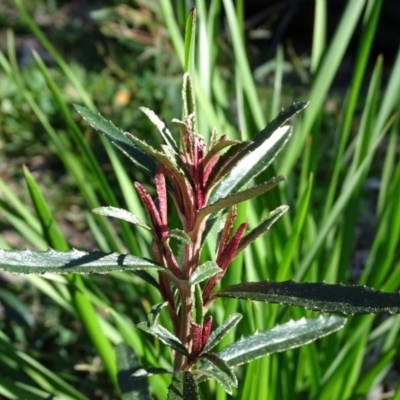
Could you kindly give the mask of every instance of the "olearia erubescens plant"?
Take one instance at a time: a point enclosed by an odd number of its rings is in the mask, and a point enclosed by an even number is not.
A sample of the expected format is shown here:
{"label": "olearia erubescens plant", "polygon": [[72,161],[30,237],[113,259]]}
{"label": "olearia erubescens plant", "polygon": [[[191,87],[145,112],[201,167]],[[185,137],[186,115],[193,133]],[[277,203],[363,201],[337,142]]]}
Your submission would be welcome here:
{"label": "olearia erubescens plant", "polygon": [[[18,274],[67,273],[105,273],[113,271],[133,271],[159,290],[162,302],[153,306],[147,320],[135,326],[154,336],[172,349],[174,362],[170,369],[154,367],[131,369],[130,380],[135,382],[155,373],[172,373],[168,399],[198,399],[198,383],[210,378],[216,379],[229,394],[238,383],[232,368],[271,353],[301,346],[344,327],[345,317],[333,316],[292,321],[263,332],[257,332],[225,347],[218,353],[211,351],[240,320],[242,316],[236,312],[213,330],[210,308],[217,297],[234,298],[298,306],[322,312],[349,314],[400,312],[400,294],[383,292],[359,286],[347,286],[340,284],[281,282],[266,281],[241,283],[217,290],[219,284],[233,259],[255,240],[268,231],[272,224],[288,210],[287,206],[278,207],[256,227],[246,233],[247,223],[243,222],[235,229],[236,204],[262,195],[285,179],[279,176],[256,186],[247,186],[254,178],[267,168],[290,138],[292,128],[286,124],[289,119],[306,107],[308,103],[297,103],[284,110],[250,141],[230,140],[214,130],[208,144],[195,130],[195,108],[190,76],[185,73],[183,81],[183,120],[172,120],[180,129],[180,147],[164,122],[146,107],[141,109],[157,128],[164,142],[159,151],[130,133],[120,131],[111,122],[81,106],[75,108],[90,125],[103,134],[149,176],[155,180],[156,199],[152,198],[140,182],[134,184],[150,220],[150,225],[126,210],[110,207],[101,207],[92,211],[102,215],[121,219],[137,225],[152,232],[151,260],[128,254],[74,251],[65,252],[52,250],[45,252],[10,250],[0,250],[0,269]],[[220,222],[215,258],[200,264],[200,254],[207,235],[216,222]],[[180,229],[168,227],[169,207],[175,207],[181,223]],[[168,311],[171,320],[172,331],[159,324],[158,318],[164,306]],[[117,352],[126,352],[128,348],[120,346]],[[151,271],[158,273],[158,281],[151,275]],[[144,391],[139,398],[148,398]]]}
{"label": "olearia erubescens plant", "polygon": [[[173,362],[168,369],[156,365],[139,367],[135,357],[130,358],[132,350],[125,344],[118,345],[116,351],[117,368],[108,370],[113,382],[117,382],[123,398],[150,399],[146,378],[154,374],[172,374],[167,399],[199,399],[198,384],[213,377],[229,394],[238,384],[233,368],[266,355],[301,346],[341,329],[347,320],[343,317],[335,315],[289,321],[266,331],[258,332],[232,343],[217,352],[213,351],[218,344],[241,320],[242,315],[238,313],[228,316],[224,322],[214,328],[210,309],[217,298],[233,298],[296,306],[325,313],[341,314],[400,313],[400,294],[383,292],[360,286],[348,286],[340,284],[260,281],[240,283],[219,289],[221,280],[235,257],[266,232],[288,210],[288,206],[281,206],[272,211],[259,225],[248,231],[246,222],[235,224],[237,204],[264,194],[285,179],[279,176],[256,186],[251,186],[253,180],[267,168],[291,137],[291,127],[285,124],[295,115],[306,107],[308,103],[297,103],[284,110],[250,141],[231,140],[213,130],[208,144],[196,130],[196,120],[194,96],[190,75],[186,73],[183,78],[183,118],[172,120],[179,127],[179,141],[175,139],[164,122],[148,108],[141,109],[158,130],[163,141],[159,151],[131,133],[123,132],[101,116],[81,106],[76,106],[77,110],[92,127],[104,135],[155,183],[156,197],[152,197],[141,183],[135,182],[135,187],[149,218],[149,225],[127,210],[111,207],[102,207],[92,210],[97,214],[124,220],[151,232],[150,259],[128,254],[88,252],[78,250],[37,252],[28,250],[0,250],[0,269],[17,274],[39,274],[50,273],[71,274],[106,273],[114,271],[132,271],[147,283],[157,288],[162,301],[152,307],[146,321],[137,323],[136,327],[158,339],[171,348]],[[200,263],[202,248],[211,229],[217,229],[218,233],[214,256],[207,261]],[[170,330],[159,323],[159,316],[164,308],[170,314]],[[175,208],[181,224],[179,228],[170,228],[171,206]],[[186,52],[186,65],[190,58]],[[189,17],[187,28],[191,28]],[[187,44],[192,41],[189,34]]]}

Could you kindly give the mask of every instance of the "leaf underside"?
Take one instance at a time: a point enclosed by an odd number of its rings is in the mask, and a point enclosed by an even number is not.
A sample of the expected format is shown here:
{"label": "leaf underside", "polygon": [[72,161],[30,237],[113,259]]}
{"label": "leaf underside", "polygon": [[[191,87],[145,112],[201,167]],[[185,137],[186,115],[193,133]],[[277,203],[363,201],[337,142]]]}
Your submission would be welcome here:
{"label": "leaf underside", "polygon": [[4,250],[0,249],[0,270],[2,270],[16,274],[36,274],[53,273],[60,274],[77,273],[81,274],[98,273],[106,273],[114,271],[145,270],[160,270],[164,268],[150,260],[133,256],[128,254],[93,252],[90,253],[73,249],[69,251],[57,251],[50,249],[47,251],[42,252],[27,250]]}
{"label": "leaf underside", "polygon": [[259,301],[303,307],[308,309],[325,312],[348,314],[373,314],[389,312],[390,314],[400,313],[400,293],[391,293],[379,291],[363,286],[354,286],[339,284],[313,283],[298,283],[291,280],[282,282],[272,282],[268,281],[243,283],[225,288],[215,294],[216,297],[226,297]]}

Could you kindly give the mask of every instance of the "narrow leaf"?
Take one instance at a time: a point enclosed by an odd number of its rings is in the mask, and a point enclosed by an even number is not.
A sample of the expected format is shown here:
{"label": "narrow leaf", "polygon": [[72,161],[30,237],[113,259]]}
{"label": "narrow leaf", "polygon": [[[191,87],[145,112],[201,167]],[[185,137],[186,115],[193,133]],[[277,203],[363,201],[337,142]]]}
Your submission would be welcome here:
{"label": "narrow leaf", "polygon": [[133,383],[130,376],[141,366],[136,355],[131,347],[123,343],[119,343],[116,348],[116,352],[118,375],[118,382],[122,395],[122,400],[143,400],[150,399],[147,380],[145,376],[138,377]]}
{"label": "narrow leaf", "polygon": [[152,232],[152,228],[145,223],[135,215],[126,210],[110,206],[105,207],[100,207],[92,209],[92,212],[99,215],[116,218],[124,220],[128,222],[139,226],[147,230]]}
{"label": "narrow leaf", "polygon": [[218,326],[216,330],[212,332],[204,348],[204,352],[208,352],[214,348],[233,327],[235,327],[242,317],[242,314],[236,313],[231,315],[219,326]]}
{"label": "narrow leaf", "polygon": [[179,153],[179,149],[171,133],[166,125],[164,121],[163,121],[151,110],[145,107],[140,107],[139,109],[145,114],[156,127],[159,131],[164,141],[175,153]]}
{"label": "narrow leaf", "polygon": [[234,145],[243,144],[243,141],[233,140],[223,140],[219,142],[218,142],[212,147],[210,149],[207,153],[204,159],[204,163],[205,167],[210,162],[212,158],[218,154],[224,149],[227,147]]}
{"label": "narrow leaf", "polygon": [[231,386],[229,378],[227,378],[226,374],[222,373],[219,369],[215,368],[210,365],[207,365],[206,368],[200,368],[195,371],[199,374],[199,375],[198,381],[200,382],[204,381],[208,378],[212,378],[216,380],[223,388],[229,395],[232,395],[232,386]]}
{"label": "narrow leaf", "polygon": [[279,176],[264,183],[250,188],[229,196],[221,198],[207,206],[201,209],[198,214],[198,218],[201,220],[203,218],[207,215],[214,213],[226,208],[230,207],[239,203],[253,198],[259,196],[275,187],[275,186],[286,179],[282,176]]}
{"label": "narrow leaf", "polygon": [[162,309],[169,303],[167,302],[162,302],[164,303],[159,303],[154,305],[151,309],[147,319],[148,319],[148,325],[150,326],[154,326],[156,323],[160,314]]}
{"label": "narrow leaf", "polygon": [[173,238],[178,240],[183,243],[188,244],[192,243],[191,242],[191,240],[187,233],[182,230],[178,229],[171,229],[166,236],[168,238]]}
{"label": "narrow leaf", "polygon": [[400,293],[393,293],[379,291],[363,286],[354,286],[339,284],[313,283],[298,283],[290,280],[282,282],[272,282],[268,281],[244,283],[224,288],[214,295],[218,297],[228,297],[261,301],[269,303],[277,303],[302,307],[323,312],[334,312],[346,314],[375,314],[387,312],[392,314],[400,313]]}
{"label": "narrow leaf", "polygon": [[173,375],[173,379],[171,384],[169,387],[167,400],[200,400],[197,384],[191,372],[175,372]]}
{"label": "narrow leaf", "polygon": [[113,125],[112,122],[108,121],[99,114],[93,112],[82,106],[75,105],[74,107],[91,126],[103,134],[114,144],[127,155],[141,166],[148,175],[154,176],[156,167],[156,163],[154,159],[143,151],[142,149],[126,138],[122,131]]}
{"label": "narrow leaf", "polygon": [[210,199],[211,204],[222,198],[227,196],[231,193],[236,193],[251,180],[267,168],[288,140],[291,134],[291,127],[285,126],[278,129],[266,140],[255,147],[253,143],[246,147],[243,151],[245,155],[230,171],[221,181],[214,190]]}
{"label": "narrow leaf", "polygon": [[185,355],[188,355],[187,349],[183,345],[179,339],[162,326],[157,324],[152,326],[146,322],[142,322],[138,324],[137,323],[136,327],[158,338],[162,342],[171,347],[177,351]]}
{"label": "narrow leaf", "polygon": [[113,271],[144,270],[153,269],[158,271],[164,268],[150,260],[133,256],[128,254],[93,252],[90,253],[73,249],[67,252],[61,251],[50,250],[43,252],[39,252],[28,250],[4,250],[0,249],[0,269],[9,272],[17,274],[31,274],[56,273],[60,274],[77,273],[81,274],[96,273],[107,273]]}
{"label": "narrow leaf", "polygon": [[199,266],[194,272],[189,279],[189,284],[193,285],[201,282],[207,279],[212,276],[213,276],[222,271],[220,267],[218,267],[217,263],[213,261],[208,261]]}
{"label": "narrow leaf", "polygon": [[214,354],[209,353],[205,353],[203,354],[202,354],[201,358],[207,361],[212,364],[214,368],[219,370],[220,372],[226,376],[227,380],[231,386],[236,387],[237,387],[238,384],[237,379],[233,371],[226,361],[225,361],[218,356]]}
{"label": "narrow leaf", "polygon": [[222,359],[226,361],[231,367],[240,365],[254,360],[266,355],[302,346],[334,332],[340,329],[344,326],[346,319],[342,317],[335,316],[325,317],[321,316],[314,319],[307,319],[303,318],[297,321],[292,320],[282,325],[277,326],[270,330],[256,333],[224,348],[218,355]]}
{"label": "narrow leaf", "polygon": [[290,208],[287,206],[279,206],[269,214],[267,218],[262,221],[259,225],[248,233],[242,238],[239,246],[237,250],[236,255],[242,251],[259,237],[268,231],[273,224]]}

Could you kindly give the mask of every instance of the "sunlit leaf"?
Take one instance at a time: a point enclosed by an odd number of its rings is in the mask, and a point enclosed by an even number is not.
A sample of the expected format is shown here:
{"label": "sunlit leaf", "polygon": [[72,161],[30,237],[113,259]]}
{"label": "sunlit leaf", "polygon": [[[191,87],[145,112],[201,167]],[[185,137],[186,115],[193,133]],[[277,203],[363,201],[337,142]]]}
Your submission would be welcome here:
{"label": "sunlit leaf", "polygon": [[189,283],[192,285],[199,283],[220,272],[222,272],[221,268],[216,263],[212,261],[208,261],[198,267],[193,273],[189,279]]}
{"label": "sunlit leaf", "polygon": [[110,206],[107,207],[100,207],[92,209],[92,212],[96,214],[116,218],[121,219],[133,224],[137,225],[149,231],[153,229],[141,220],[135,215],[126,210]]}
{"label": "sunlit leaf", "polygon": [[293,320],[263,332],[258,332],[248,337],[242,339],[224,348],[218,355],[222,359],[226,361],[232,367],[249,362],[269,354],[275,353],[302,346],[336,331],[340,329],[344,326],[346,319],[342,317],[334,316],[326,317],[320,316],[319,318],[313,319],[303,319],[296,321]]}
{"label": "sunlit leaf", "polygon": [[150,176],[154,176],[156,165],[155,160],[126,137],[121,130],[116,127],[112,122],[108,121],[99,114],[93,112],[84,107],[75,104],[76,109],[89,124],[95,129],[99,131],[103,134],[114,144],[147,172]]}
{"label": "sunlit leaf", "polygon": [[236,313],[231,315],[220,325],[212,332],[204,348],[204,352],[208,352],[214,348],[233,327],[235,327],[242,317],[242,314]]}
{"label": "sunlit leaf", "polygon": [[26,250],[4,250],[0,249],[0,269],[9,272],[17,274],[31,274],[56,273],[61,274],[76,273],[80,274],[97,273],[101,274],[116,271],[143,270],[160,270],[164,268],[150,260],[133,256],[129,254],[90,252],[79,251],[74,249],[70,251],[56,251],[51,249],[47,251],[41,252]]}
{"label": "sunlit leaf", "polygon": [[187,349],[183,345],[181,341],[174,335],[167,330],[167,329],[162,326],[157,324],[151,325],[146,322],[142,322],[138,324],[137,323],[136,327],[156,337],[161,341],[167,345],[171,347],[177,351],[185,355],[188,355]]}
{"label": "sunlit leaf", "polygon": [[333,312],[347,314],[373,314],[389,312],[390,313],[400,313],[400,293],[394,293],[378,291],[364,286],[354,286],[339,284],[313,283],[299,283],[291,281],[277,282],[264,281],[258,282],[249,282],[227,287],[221,290],[214,295],[217,297],[227,297],[283,304],[302,307],[323,312]]}

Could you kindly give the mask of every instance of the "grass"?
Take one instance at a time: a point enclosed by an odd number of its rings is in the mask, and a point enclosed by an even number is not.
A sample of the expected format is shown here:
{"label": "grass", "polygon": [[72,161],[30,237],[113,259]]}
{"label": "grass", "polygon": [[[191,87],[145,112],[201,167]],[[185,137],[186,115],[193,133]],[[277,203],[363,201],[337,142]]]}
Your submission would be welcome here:
{"label": "grass", "polygon": [[[398,241],[400,230],[400,167],[398,149],[400,51],[391,66],[388,79],[383,83],[383,59],[376,60],[371,75],[367,69],[371,48],[383,1],[349,2],[331,40],[314,40],[311,55],[310,83],[298,101],[310,100],[310,106],[296,120],[290,145],[274,163],[273,171],[287,175],[287,183],[264,198],[238,207],[238,222],[249,220],[251,227],[270,210],[281,204],[290,204],[290,212],[275,225],[268,237],[254,244],[236,259],[223,280],[223,285],[259,279],[364,283],[377,289],[396,290],[400,285],[400,271]],[[167,367],[172,358],[163,346],[131,327],[143,319],[158,296],[147,284],[132,294],[130,284],[137,279],[133,274],[115,274],[105,277],[73,278],[28,276],[26,281],[6,285],[0,289],[0,299],[7,309],[7,318],[0,319],[1,332],[0,395],[6,398],[46,398],[50,393],[62,398],[106,398],[107,393],[116,396],[113,346],[122,341],[132,346],[142,365]],[[8,34],[8,50],[0,55],[1,82],[7,90],[2,92],[2,103],[11,98],[12,113],[1,112],[5,121],[1,139],[9,147],[17,133],[22,132],[21,143],[35,141],[32,153],[47,147],[63,166],[68,189],[82,200],[79,206],[96,247],[105,251],[126,251],[148,256],[149,237],[142,236],[123,223],[114,224],[88,211],[101,205],[123,205],[138,214],[141,208],[132,185],[135,174],[106,141],[96,144],[71,107],[71,102],[78,102],[92,109],[98,108],[120,126],[122,121],[148,136],[145,118],[128,107],[116,107],[111,94],[119,89],[115,80],[102,76],[112,87],[108,101],[94,97],[96,76],[88,74],[74,64],[67,63],[46,38],[27,12],[22,0],[13,0],[24,22],[53,57],[55,65],[49,68],[37,55],[28,70],[20,70],[15,54],[12,34]],[[160,2],[162,10],[154,13],[154,25],[168,33],[175,52],[175,69],[170,72],[167,102],[153,98],[149,92],[139,94],[140,105],[152,108],[168,120],[179,107],[176,89],[180,85],[178,67],[192,69],[197,100],[198,130],[207,137],[213,126],[232,137],[250,138],[288,101],[284,92],[287,63],[281,50],[277,52],[272,73],[273,87],[267,100],[260,98],[245,51],[242,2],[211,1],[207,7],[203,0],[196,1],[198,21],[197,46],[199,54],[191,65],[184,58],[182,18],[188,12],[183,2],[179,2],[181,20],[175,18],[171,1]],[[398,377],[399,317],[351,316],[344,330],[300,349],[272,355],[242,367],[235,398],[347,399],[364,398],[376,387],[383,384],[395,399],[400,399],[400,384],[389,380],[392,374]],[[16,232],[22,245],[39,249],[68,245],[54,217],[54,205],[46,203],[39,193],[45,189],[40,175],[37,183],[26,169],[22,176],[29,188],[22,202],[14,193],[12,178],[0,179],[0,215],[3,226]],[[245,303],[218,299],[214,317],[218,324],[235,311],[245,314],[238,327],[220,346],[255,329],[266,329],[289,320],[316,314],[295,308]],[[351,81],[331,121],[327,121],[326,104],[349,42],[361,18],[362,28]],[[230,77],[218,62],[218,39],[222,9],[225,15],[229,41],[225,44],[233,49]],[[326,2],[318,2],[313,38],[325,38]],[[167,376],[150,377],[153,396],[166,398]],[[202,386],[202,395],[222,400],[228,397],[221,388],[211,382]],[[152,88],[164,78],[154,66],[152,76],[133,75]],[[50,341],[62,360],[57,366],[39,342]],[[45,312],[32,321],[32,303]],[[355,269],[356,256],[366,251],[360,270]],[[12,247],[8,237],[0,237],[0,247]],[[135,83],[125,69],[125,88]],[[380,183],[376,191],[367,188],[372,179]],[[39,144],[32,134],[32,127],[41,132]],[[211,234],[204,251],[213,252]],[[41,84],[39,88],[32,87],[32,73]],[[47,333],[44,316],[54,322]],[[372,236],[366,245],[361,243],[362,235]],[[75,98],[68,97],[65,87],[72,88]],[[231,103],[236,103],[237,115],[232,115]]]}

